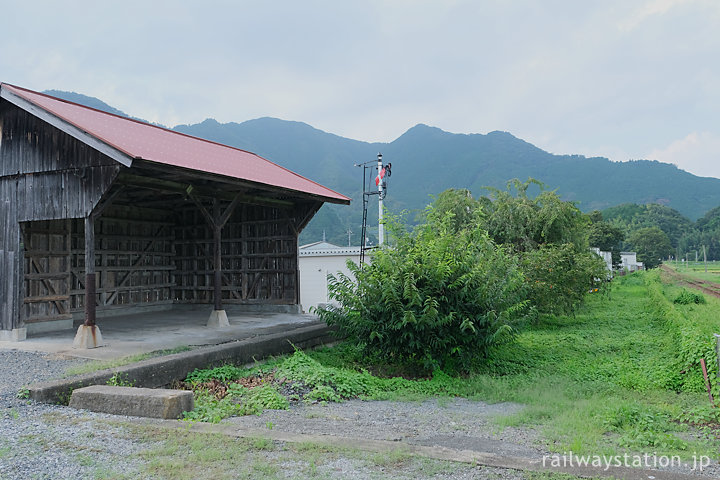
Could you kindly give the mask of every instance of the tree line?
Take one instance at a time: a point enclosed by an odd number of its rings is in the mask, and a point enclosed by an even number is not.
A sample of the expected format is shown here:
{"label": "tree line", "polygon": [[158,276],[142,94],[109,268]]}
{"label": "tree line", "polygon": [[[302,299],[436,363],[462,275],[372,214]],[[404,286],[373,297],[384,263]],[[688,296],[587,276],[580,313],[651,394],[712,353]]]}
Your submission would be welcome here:
{"label": "tree line", "polygon": [[672,208],[657,204],[624,204],[606,209],[601,212],[595,211],[588,214],[593,223],[590,240],[591,245],[613,253],[613,258],[619,258],[619,251],[637,251],[639,260],[650,268],[657,266],[661,261],[670,258],[676,258],[692,260],[703,260],[703,249],[708,260],[720,260],[720,207],[716,207],[694,222]]}

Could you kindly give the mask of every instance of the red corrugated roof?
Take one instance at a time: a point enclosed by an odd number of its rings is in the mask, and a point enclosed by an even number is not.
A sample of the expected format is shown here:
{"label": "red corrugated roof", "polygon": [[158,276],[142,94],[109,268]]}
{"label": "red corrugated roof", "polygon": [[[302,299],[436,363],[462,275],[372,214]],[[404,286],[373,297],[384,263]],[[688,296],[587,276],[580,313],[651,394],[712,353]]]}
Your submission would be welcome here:
{"label": "red corrugated roof", "polygon": [[331,202],[349,203],[349,198],[250,152],[194,137],[142,122],[107,113],[26,89],[2,83],[0,87],[9,91],[82,130],[101,141],[133,158],[231,177],[260,184],[301,192],[321,197]]}

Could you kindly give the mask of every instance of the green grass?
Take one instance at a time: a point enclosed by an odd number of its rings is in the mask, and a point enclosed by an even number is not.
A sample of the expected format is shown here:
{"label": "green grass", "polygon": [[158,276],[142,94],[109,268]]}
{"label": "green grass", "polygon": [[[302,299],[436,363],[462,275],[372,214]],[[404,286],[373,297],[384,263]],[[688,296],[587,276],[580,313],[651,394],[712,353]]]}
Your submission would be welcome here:
{"label": "green grass", "polygon": [[159,350],[147,353],[134,355],[112,360],[102,361],[92,361],[68,368],[63,375],[67,377],[85,374],[107,369],[115,368],[135,363],[152,358],[188,351],[192,349],[190,346],[181,346],[171,349]]}
{"label": "green grass", "polygon": [[675,262],[666,262],[665,265],[671,268],[680,274],[699,280],[716,283],[720,283],[720,262],[707,262],[707,273],[705,265],[701,262],[688,262],[676,264]]}
{"label": "green grass", "polygon": [[[517,336],[514,342],[493,349],[490,358],[479,365],[476,374],[452,378],[437,370],[432,378],[413,379],[377,377],[369,372],[392,372],[391,367],[366,360],[356,346],[348,343],[311,352],[298,352],[288,357],[274,360],[270,366],[234,370],[231,376],[237,378],[274,372],[274,378],[303,385],[311,393],[304,395],[305,401],[341,401],[347,398],[402,400],[440,399],[457,396],[492,402],[516,402],[527,406],[517,414],[497,420],[499,426],[531,426],[540,430],[548,448],[553,451],[614,455],[625,452],[656,452],[669,455],[716,454],[719,443],[714,430],[717,420],[703,391],[702,376],[696,366],[700,352],[706,352],[712,331],[720,331],[720,303],[713,299],[702,305],[674,305],[672,301],[680,291],[677,287],[659,284],[659,275],[653,273],[631,275],[616,280],[611,295],[591,295],[586,304],[575,316],[545,316]],[[714,357],[706,356],[709,363],[715,362]]]}

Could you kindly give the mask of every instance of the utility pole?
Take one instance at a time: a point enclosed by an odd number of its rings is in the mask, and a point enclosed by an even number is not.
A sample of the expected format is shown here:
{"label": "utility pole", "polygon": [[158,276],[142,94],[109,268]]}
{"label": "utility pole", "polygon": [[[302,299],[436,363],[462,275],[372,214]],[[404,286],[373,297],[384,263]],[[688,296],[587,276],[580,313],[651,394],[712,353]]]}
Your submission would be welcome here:
{"label": "utility pole", "polygon": [[[705,273],[707,273],[707,261],[705,245],[703,245],[703,253],[704,263]],[[720,371],[719,369],[718,375],[720,375]],[[719,360],[720,362],[720,358],[719,356]]]}
{"label": "utility pole", "polygon": [[[384,226],[383,203],[384,197],[387,191],[387,186],[385,177],[391,177],[391,162],[383,167],[382,158],[382,154],[378,152],[377,160],[371,160],[354,166],[363,167],[363,215],[361,235],[361,269],[364,262],[364,254],[365,250],[382,246],[384,242]],[[367,233],[367,218],[369,198],[374,195],[378,195],[378,223],[379,227],[378,232],[378,243],[376,247],[371,247],[367,246],[368,242]],[[378,190],[373,190],[371,184],[372,179],[368,174],[373,172],[375,162],[377,166],[377,175],[374,179]]]}
{"label": "utility pole", "polygon": [[379,202],[378,200],[379,212],[379,222],[378,241],[378,245],[381,246],[384,242],[384,234],[383,211],[383,186],[382,171],[383,167],[382,162],[382,154],[378,153],[377,159],[379,180],[377,183],[378,190],[378,194]]}

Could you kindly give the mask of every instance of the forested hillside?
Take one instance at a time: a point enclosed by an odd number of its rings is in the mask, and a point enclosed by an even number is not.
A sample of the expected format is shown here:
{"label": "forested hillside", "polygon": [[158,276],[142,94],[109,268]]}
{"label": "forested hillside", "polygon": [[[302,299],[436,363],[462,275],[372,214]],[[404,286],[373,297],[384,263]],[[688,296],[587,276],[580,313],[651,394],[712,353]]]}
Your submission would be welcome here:
{"label": "forested hillside", "polygon": [[708,260],[720,260],[720,207],[713,208],[702,217],[694,221],[672,208],[655,204],[640,205],[634,204],[623,204],[602,211],[602,216],[604,220],[622,230],[625,235],[625,241],[621,244],[620,248],[631,250],[638,248],[630,241],[632,235],[639,230],[656,227],[666,235],[670,245],[672,256],[694,260],[696,251],[699,259],[703,258],[703,245],[705,248]]}
{"label": "forested hillside", "polygon": [[[192,125],[177,125],[175,130],[251,151],[351,197],[352,206],[325,206],[302,233],[301,242],[309,242],[321,239],[324,231],[328,241],[347,245],[349,229],[351,242],[358,245],[362,214],[362,170],[353,165],[375,159],[378,152],[383,154],[385,161],[393,163],[393,176],[389,179],[386,206],[391,211],[409,210],[408,220],[413,221],[417,213],[436,195],[449,188],[467,188],[475,195],[486,195],[485,186],[504,188],[508,180],[535,178],[557,191],[562,199],[575,202],[582,211],[602,210],[622,204],[655,204],[672,208],[688,220],[680,222],[672,232],[669,225],[664,226],[676,246],[691,223],[720,204],[720,179],[696,177],[672,165],[653,161],[612,162],[605,158],[550,154],[506,132],[491,132],[487,134],[455,134],[425,125],[417,125],[390,143],[370,143],[345,138],[316,129],[304,123],[268,118],[262,118],[239,123],[220,123],[211,119]],[[72,93],[53,91],[54,95],[118,114],[123,114],[96,99]],[[376,231],[377,207],[373,196],[369,215],[371,239]],[[692,245],[707,240],[697,237]],[[662,217],[663,221],[674,222],[673,218]]]}

